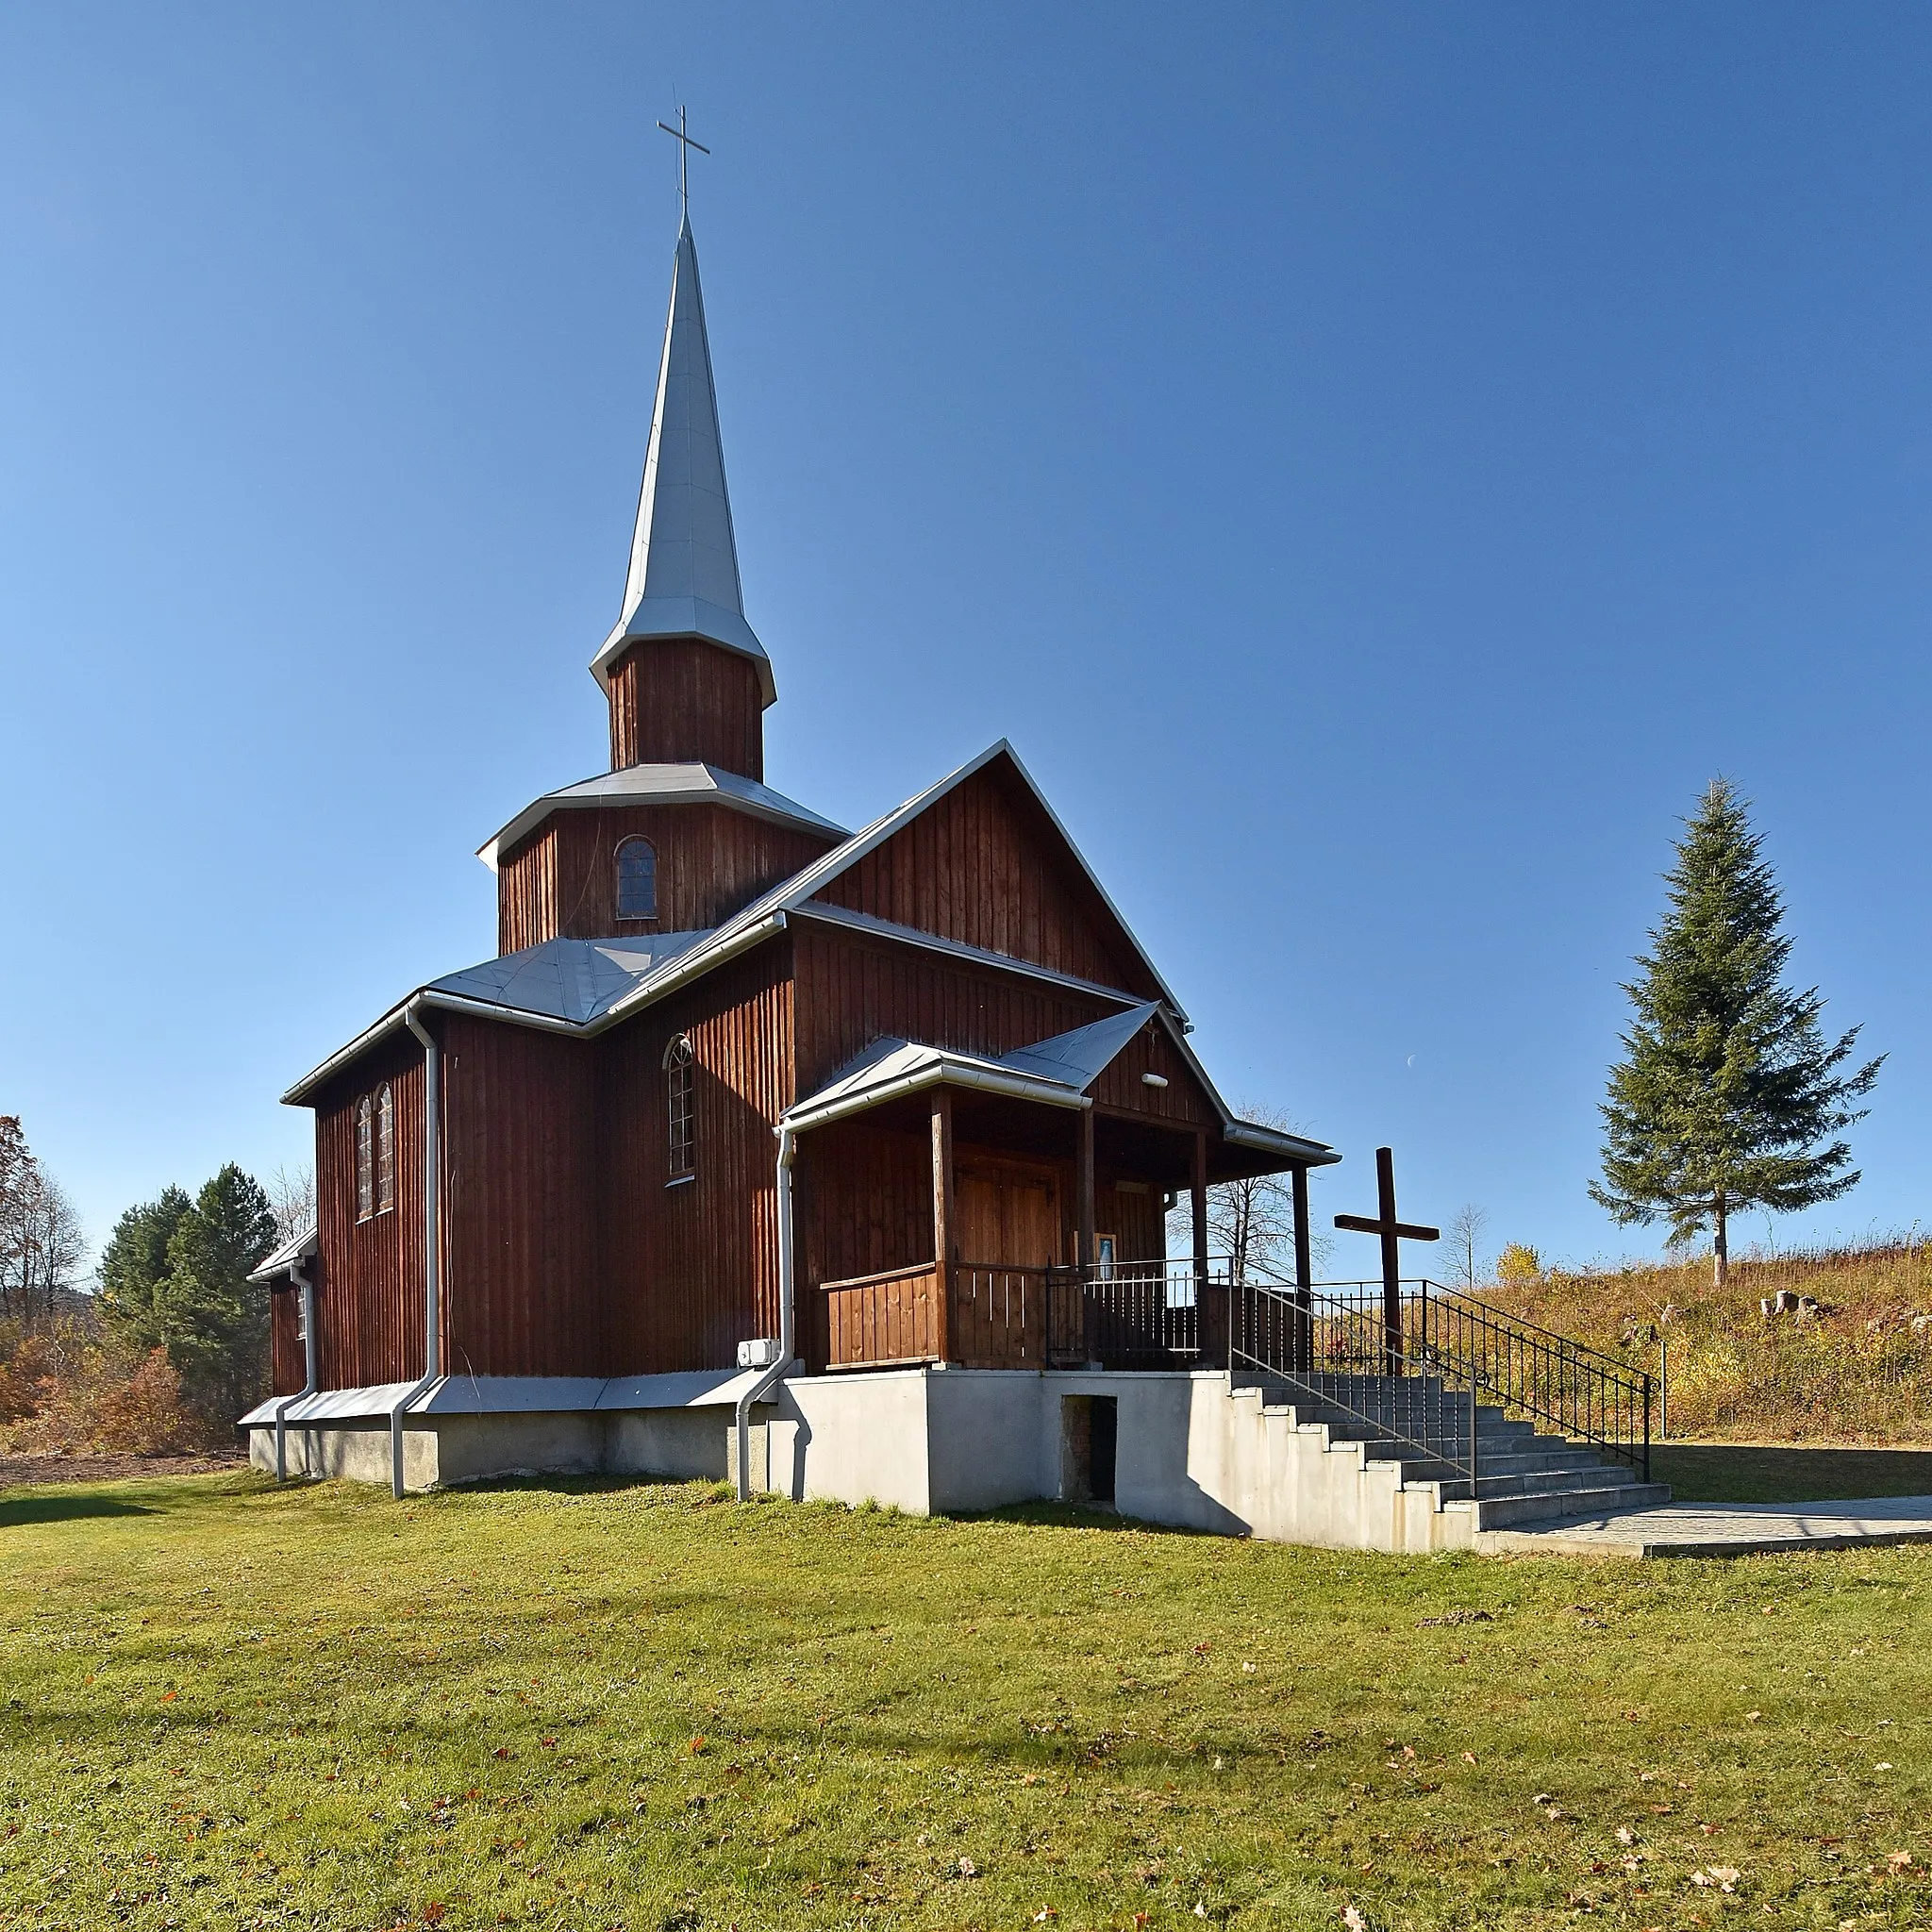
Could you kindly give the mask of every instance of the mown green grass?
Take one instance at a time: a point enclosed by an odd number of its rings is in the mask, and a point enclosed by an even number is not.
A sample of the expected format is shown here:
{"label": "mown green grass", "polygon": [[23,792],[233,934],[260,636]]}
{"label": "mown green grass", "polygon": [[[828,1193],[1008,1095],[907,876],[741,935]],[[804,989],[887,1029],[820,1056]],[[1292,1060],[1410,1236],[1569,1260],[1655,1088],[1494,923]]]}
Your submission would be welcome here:
{"label": "mown green grass", "polygon": [[1671,1485],[1677,1501],[1766,1503],[1840,1500],[1890,1496],[1932,1496],[1932,1450],[1776,1444],[1671,1442],[1653,1446],[1652,1475]]}
{"label": "mown green grass", "polygon": [[[1929,1921],[1927,1552],[1908,1549],[1718,1564],[1395,1559],[1189,1537],[1061,1516],[952,1523],[768,1502],[741,1507],[701,1487],[556,1486],[458,1491],[403,1504],[341,1485],[286,1491],[227,1475],[0,1495],[0,1924],[8,1926],[703,1927],[1341,1926],[1350,1906],[1375,1928],[1756,1925],[1923,1925]],[[1718,1867],[1740,1874],[1731,1893],[1691,1880]]]}

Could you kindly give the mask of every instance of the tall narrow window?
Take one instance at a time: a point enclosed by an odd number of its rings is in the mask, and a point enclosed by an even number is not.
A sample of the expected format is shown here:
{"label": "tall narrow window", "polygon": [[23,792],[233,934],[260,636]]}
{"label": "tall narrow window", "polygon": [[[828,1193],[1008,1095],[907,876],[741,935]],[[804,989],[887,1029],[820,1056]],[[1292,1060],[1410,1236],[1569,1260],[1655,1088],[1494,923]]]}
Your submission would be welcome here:
{"label": "tall narrow window", "polygon": [[375,1212],[380,1213],[391,1211],[395,1205],[395,1124],[393,1096],[391,1084],[386,1081],[379,1090],[376,1107],[376,1143]]}
{"label": "tall narrow window", "polygon": [[668,1165],[670,1178],[674,1181],[691,1176],[694,1172],[694,1063],[692,1050],[688,1036],[680,1035],[672,1041],[664,1058],[668,1117]]}
{"label": "tall narrow window", "polygon": [[656,851],[650,841],[639,835],[622,840],[616,849],[616,915],[621,919],[655,919],[658,915],[656,882]]}
{"label": "tall narrow window", "polygon": [[357,1217],[358,1221],[369,1219],[374,1211],[374,1111],[371,1098],[366,1093],[358,1100],[356,1108],[356,1172]]}

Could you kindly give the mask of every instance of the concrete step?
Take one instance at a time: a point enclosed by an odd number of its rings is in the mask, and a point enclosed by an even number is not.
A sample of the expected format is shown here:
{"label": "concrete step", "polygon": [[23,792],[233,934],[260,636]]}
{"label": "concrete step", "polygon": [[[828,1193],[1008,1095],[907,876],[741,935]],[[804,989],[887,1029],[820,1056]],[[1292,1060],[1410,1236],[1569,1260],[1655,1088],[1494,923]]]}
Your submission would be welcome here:
{"label": "concrete step", "polygon": [[1575,1516],[1592,1516],[1610,1512],[1657,1507],[1671,1500],[1669,1485],[1629,1481],[1598,1489],[1557,1492],[1550,1494],[1481,1498],[1476,1504],[1477,1530],[1495,1529],[1541,1520]]}

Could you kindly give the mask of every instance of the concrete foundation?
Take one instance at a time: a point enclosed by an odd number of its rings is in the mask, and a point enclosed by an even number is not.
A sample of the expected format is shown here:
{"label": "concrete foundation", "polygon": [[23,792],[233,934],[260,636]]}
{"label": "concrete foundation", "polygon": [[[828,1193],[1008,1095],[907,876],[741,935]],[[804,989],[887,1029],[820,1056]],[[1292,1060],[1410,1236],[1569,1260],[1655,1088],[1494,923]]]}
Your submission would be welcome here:
{"label": "concrete foundation", "polygon": [[[916,1513],[979,1511],[1032,1500],[1094,1500],[1096,1440],[1110,1469],[1112,1506],[1125,1516],[1204,1531],[1339,1548],[1426,1551],[1474,1546],[1474,1506],[1441,1502],[1435,1483],[1403,1483],[1399,1468],[1251,1391],[1233,1389],[1225,1373],[1012,1372],[918,1368],[791,1379],[753,1413],[751,1486],[794,1498],[878,1503]],[[712,1390],[681,1406],[562,1407],[582,1385],[480,1384],[432,1396],[405,1420],[406,1481],[412,1491],[519,1473],[602,1474],[724,1478],[734,1469],[732,1389]],[[344,1391],[311,1401],[337,1412],[291,1421],[286,1437],[290,1474],[390,1482],[388,1424]],[[249,1417],[252,1461],[272,1471],[275,1432],[260,1410]],[[668,1392],[626,1383],[622,1397]]]}

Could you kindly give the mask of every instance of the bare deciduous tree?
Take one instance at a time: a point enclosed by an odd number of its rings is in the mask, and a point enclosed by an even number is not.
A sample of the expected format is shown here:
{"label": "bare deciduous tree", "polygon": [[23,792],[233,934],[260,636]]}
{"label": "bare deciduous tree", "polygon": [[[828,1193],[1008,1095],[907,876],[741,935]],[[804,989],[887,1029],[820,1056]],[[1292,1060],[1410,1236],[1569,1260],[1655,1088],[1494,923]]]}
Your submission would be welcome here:
{"label": "bare deciduous tree", "polygon": [[1444,1231],[1443,1253],[1458,1286],[1472,1290],[1476,1287],[1483,1274],[1482,1237],[1490,1219],[1486,1211],[1474,1204],[1465,1204],[1452,1218]]}
{"label": "bare deciduous tree", "polygon": [[315,1224],[317,1218],[316,1177],[312,1166],[301,1166],[291,1171],[279,1165],[267,1179],[265,1190],[275,1226],[276,1244],[287,1242]]}
{"label": "bare deciduous tree", "polygon": [[[1208,1197],[1208,1243],[1211,1255],[1226,1257],[1234,1281],[1292,1281],[1294,1274],[1294,1220],[1292,1184],[1288,1174],[1271,1174],[1218,1183],[1209,1188]],[[1191,1251],[1191,1212],[1184,1194],[1176,1204],[1169,1233],[1170,1251],[1183,1256]],[[1300,1131],[1283,1112],[1265,1106],[1242,1104],[1237,1109],[1245,1120],[1288,1133]],[[1332,1244],[1324,1235],[1311,1228],[1309,1248],[1319,1274]]]}
{"label": "bare deciduous tree", "polygon": [[43,1171],[28,1146],[18,1116],[0,1117],[0,1317],[30,1326],[72,1310],[66,1306],[76,1293],[86,1249],[77,1215],[61,1188]]}

